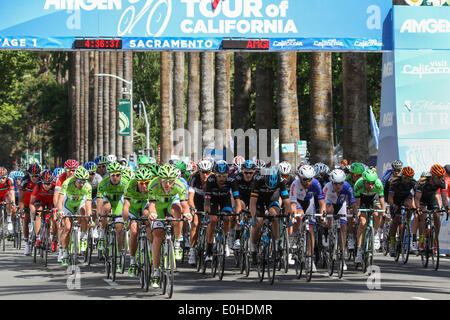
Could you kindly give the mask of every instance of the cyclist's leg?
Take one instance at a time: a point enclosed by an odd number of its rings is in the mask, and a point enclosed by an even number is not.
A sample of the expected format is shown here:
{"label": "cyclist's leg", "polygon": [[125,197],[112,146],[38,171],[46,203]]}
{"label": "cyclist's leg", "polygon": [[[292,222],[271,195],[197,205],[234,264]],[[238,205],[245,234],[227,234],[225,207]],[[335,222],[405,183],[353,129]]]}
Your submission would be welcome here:
{"label": "cyclist's leg", "polygon": [[346,247],[347,233],[346,235],[347,218],[346,213],[347,215],[347,204],[345,201],[342,205],[342,207],[338,210],[339,220],[340,218],[341,231],[343,238],[343,242],[344,248]]}
{"label": "cyclist's leg", "polygon": [[395,211],[392,207],[391,209],[391,216],[392,222],[390,228],[390,234],[389,232],[390,238],[390,248],[394,248],[395,246],[395,239],[397,230],[400,223],[400,218],[399,211],[397,210]]}
{"label": "cyclist's leg", "polygon": [[[154,268],[159,268],[160,264],[161,245],[164,240],[164,234],[165,236],[164,227],[164,223],[160,221],[155,221],[151,223],[152,243],[152,256],[153,264]],[[158,219],[164,219],[165,217],[164,208],[167,207],[167,204],[163,204],[158,207],[158,202],[156,206],[157,211]]]}
{"label": "cyclist's leg", "polygon": [[[274,219],[272,225],[273,225],[272,230],[273,230],[274,238],[276,242],[279,241],[280,237],[279,218],[275,218],[277,219]],[[280,209],[277,205],[273,205],[268,208],[270,214],[275,215],[279,215],[280,211]]]}
{"label": "cyclist's leg", "polygon": [[[119,217],[121,218],[116,218],[115,222],[122,222],[120,223],[116,223],[115,226],[117,236],[118,240],[118,245],[119,251],[122,250],[124,241],[124,234],[125,234],[124,230],[124,226],[123,221],[124,223],[123,217]],[[118,203],[111,207],[111,214],[115,216],[122,216],[123,208],[123,199]]]}
{"label": "cyclist's leg", "polygon": [[[36,212],[35,217],[34,226],[36,235],[38,238],[40,234],[41,224],[41,212]],[[43,206],[41,202],[40,201],[36,201],[34,204],[36,211],[38,210],[42,210],[43,208]]]}
{"label": "cyclist's leg", "polygon": [[[182,211],[182,207],[178,195],[171,203],[169,207],[170,209],[169,211],[172,216],[176,219],[181,219],[182,217],[183,212]],[[183,226],[183,221],[179,221],[181,222],[175,222],[173,223],[175,239],[178,241],[181,238]]]}
{"label": "cyclist's leg", "polygon": [[[315,248],[315,243],[314,228],[316,225],[316,217],[314,216],[312,216],[309,221],[310,221],[309,226],[309,231],[311,235],[312,243],[312,244],[310,247],[308,244],[308,255],[311,255]],[[305,210],[305,214],[315,214],[316,210],[315,209],[315,204],[313,198],[311,202],[310,200],[307,209]],[[312,252],[309,251],[312,249]]]}

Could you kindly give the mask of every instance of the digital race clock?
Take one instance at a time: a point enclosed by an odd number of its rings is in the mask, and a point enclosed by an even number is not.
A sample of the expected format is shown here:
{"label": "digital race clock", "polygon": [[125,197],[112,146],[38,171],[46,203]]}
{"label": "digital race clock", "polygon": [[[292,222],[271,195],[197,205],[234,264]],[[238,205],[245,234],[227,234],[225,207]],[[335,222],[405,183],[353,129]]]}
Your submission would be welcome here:
{"label": "digital race clock", "polygon": [[79,39],[75,40],[74,44],[74,48],[77,49],[122,49],[122,40],[120,39],[94,39],[90,38],[92,39]]}

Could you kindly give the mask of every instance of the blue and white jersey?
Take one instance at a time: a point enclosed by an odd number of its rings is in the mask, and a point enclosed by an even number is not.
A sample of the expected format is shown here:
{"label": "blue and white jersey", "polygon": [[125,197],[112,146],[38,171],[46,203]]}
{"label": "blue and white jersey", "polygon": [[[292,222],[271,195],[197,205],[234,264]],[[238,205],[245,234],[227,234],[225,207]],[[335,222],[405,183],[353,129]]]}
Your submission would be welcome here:
{"label": "blue and white jersey", "polygon": [[383,185],[383,186],[391,179],[392,175],[392,169],[390,169],[386,171],[383,176],[381,180],[381,181]]}
{"label": "blue and white jersey", "polygon": [[324,196],[323,191],[319,182],[319,181],[314,178],[309,188],[305,189],[301,183],[301,179],[296,179],[292,184],[290,190],[290,202],[306,201],[310,201],[316,195],[318,200],[323,200]]}
{"label": "blue and white jersey", "polygon": [[341,205],[347,202],[347,198],[349,200],[350,204],[352,204],[356,203],[356,200],[354,196],[354,192],[352,188],[349,183],[345,182],[344,183],[341,190],[338,195],[331,181],[325,185],[325,186],[323,190],[325,196],[325,200],[327,205]]}
{"label": "blue and white jersey", "polygon": [[179,179],[183,184],[184,185],[187,192],[188,194],[189,192],[189,186],[187,182],[184,178],[180,177]]}

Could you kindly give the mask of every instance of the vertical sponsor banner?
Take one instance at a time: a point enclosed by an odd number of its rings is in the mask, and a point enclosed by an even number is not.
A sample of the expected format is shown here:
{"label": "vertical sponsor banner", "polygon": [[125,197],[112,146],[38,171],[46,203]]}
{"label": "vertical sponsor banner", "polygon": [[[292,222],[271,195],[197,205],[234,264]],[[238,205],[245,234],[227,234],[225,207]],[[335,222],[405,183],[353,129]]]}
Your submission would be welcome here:
{"label": "vertical sponsor banner", "polygon": [[130,136],[131,128],[131,107],[130,100],[128,99],[120,99],[119,102],[119,135],[122,136]]}
{"label": "vertical sponsor banner", "polygon": [[382,70],[382,85],[381,102],[380,125],[379,145],[377,163],[377,172],[380,178],[382,177],[384,172],[389,169],[392,161],[398,159],[398,148],[397,125],[396,105],[395,101],[396,94],[395,77],[394,54],[393,52],[383,53]]}
{"label": "vertical sponsor banner", "polygon": [[435,50],[431,51],[411,50],[396,50],[395,54],[396,100],[396,108],[399,148],[399,157],[405,164],[413,167],[418,178],[421,172],[426,171],[435,163],[443,165],[450,163],[450,92],[449,88],[450,80],[450,50]]}

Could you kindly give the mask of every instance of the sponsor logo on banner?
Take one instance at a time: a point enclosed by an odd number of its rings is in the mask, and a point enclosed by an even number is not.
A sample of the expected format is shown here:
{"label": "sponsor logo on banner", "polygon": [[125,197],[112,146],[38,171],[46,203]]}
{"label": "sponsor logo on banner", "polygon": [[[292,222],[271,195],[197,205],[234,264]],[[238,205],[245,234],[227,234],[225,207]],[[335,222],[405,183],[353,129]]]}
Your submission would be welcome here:
{"label": "sponsor logo on banner", "polygon": [[356,47],[360,47],[364,49],[364,48],[369,47],[382,47],[383,45],[383,43],[378,41],[379,40],[373,39],[368,40],[358,41],[358,40],[354,42],[354,46]]}
{"label": "sponsor logo on banner", "polygon": [[200,50],[210,49],[211,50],[218,50],[220,46],[221,38],[213,39],[199,39],[183,38],[185,39],[157,38],[152,39],[144,38],[123,38],[124,42],[123,46],[125,50],[126,49],[161,49]]}
{"label": "sponsor logo on banner", "polygon": [[406,3],[410,6],[421,6],[423,2],[423,0],[405,0]]}
{"label": "sponsor logo on banner", "polygon": [[303,47],[303,41],[302,41],[298,39],[285,39],[281,40],[274,40],[272,44],[272,47],[281,49],[289,47],[293,48],[298,47]]}
{"label": "sponsor logo on banner", "polygon": [[406,33],[404,32],[413,33],[432,33],[430,34],[439,33],[450,33],[450,21],[445,19],[424,19],[419,21],[414,19],[407,19],[402,25],[401,30],[400,28],[400,33]]}
{"label": "sponsor logo on banner", "polygon": [[393,124],[393,119],[394,115],[393,112],[388,112],[383,115],[382,127],[391,127]]}
{"label": "sponsor logo on banner", "polygon": [[411,64],[404,65],[402,69],[402,73],[405,74],[418,75],[420,79],[424,76],[434,74],[450,74],[450,68],[446,60],[441,60],[443,61],[434,61],[427,64],[409,65]]}
{"label": "sponsor logo on banner", "polygon": [[343,42],[336,39],[329,39],[325,40],[326,39],[319,41],[314,41],[313,45],[317,47],[323,47],[321,48],[328,47],[343,47],[344,45],[344,43]]}
{"label": "sponsor logo on banner", "polygon": [[122,10],[122,0],[61,0],[46,0],[44,6],[44,10],[83,10],[87,11],[100,10]]}

